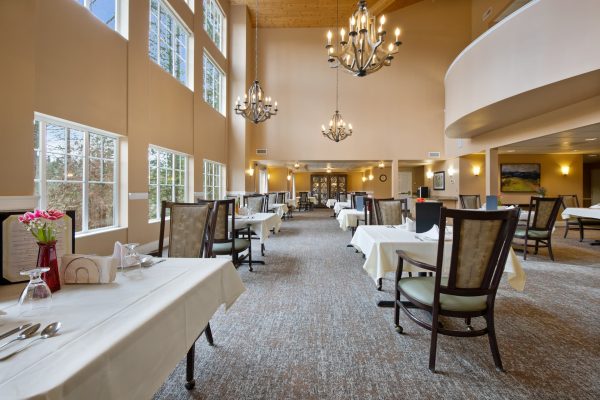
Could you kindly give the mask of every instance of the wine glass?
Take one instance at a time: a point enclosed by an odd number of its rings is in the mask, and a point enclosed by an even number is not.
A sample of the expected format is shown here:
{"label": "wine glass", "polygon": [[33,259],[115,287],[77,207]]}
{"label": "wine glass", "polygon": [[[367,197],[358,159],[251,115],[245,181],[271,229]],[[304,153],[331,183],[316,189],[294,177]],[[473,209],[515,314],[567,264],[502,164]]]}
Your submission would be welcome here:
{"label": "wine glass", "polygon": [[50,269],[46,267],[42,267],[20,272],[20,275],[29,276],[30,281],[23,291],[19,299],[19,314],[23,316],[33,316],[47,311],[52,306],[52,294],[47,284],[41,279],[41,275]]}
{"label": "wine glass", "polygon": [[121,257],[121,268],[123,271],[136,270],[141,269],[141,264],[140,257],[136,250],[136,247],[139,246],[139,243],[129,243],[127,244],[123,244],[123,249]]}

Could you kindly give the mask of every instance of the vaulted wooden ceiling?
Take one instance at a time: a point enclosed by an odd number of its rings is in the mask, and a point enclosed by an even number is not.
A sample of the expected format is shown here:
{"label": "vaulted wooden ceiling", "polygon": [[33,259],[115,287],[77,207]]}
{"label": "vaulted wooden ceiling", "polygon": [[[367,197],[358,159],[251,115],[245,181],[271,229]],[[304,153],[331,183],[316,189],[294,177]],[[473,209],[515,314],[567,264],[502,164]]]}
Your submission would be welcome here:
{"label": "vaulted wooden ceiling", "polygon": [[[259,0],[259,28],[288,28],[311,27],[334,27],[336,23],[336,0]],[[416,3],[422,0],[371,0],[366,2],[370,14],[378,15],[390,12]],[[340,25],[343,26],[357,6],[358,0],[339,0]],[[247,5],[250,11],[251,19],[255,22],[256,0],[231,0],[231,5]]]}

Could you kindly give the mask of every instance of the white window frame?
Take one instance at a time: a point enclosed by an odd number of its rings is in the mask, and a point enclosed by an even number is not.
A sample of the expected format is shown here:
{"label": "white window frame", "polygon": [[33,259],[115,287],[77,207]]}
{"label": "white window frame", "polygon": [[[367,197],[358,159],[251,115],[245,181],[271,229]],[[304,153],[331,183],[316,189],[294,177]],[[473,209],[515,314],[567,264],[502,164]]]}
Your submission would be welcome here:
{"label": "white window frame", "polygon": [[[151,148],[156,151],[169,153],[173,158],[172,180],[172,184],[171,186],[173,195],[170,201],[177,201],[174,197],[175,179],[175,173],[176,171],[174,157],[177,156],[184,156],[184,200],[187,200],[189,196],[189,167],[190,155],[160,146],[150,144],[148,147],[148,154]],[[161,209],[160,189],[161,187],[159,173],[160,175],[160,163],[157,157],[157,182],[156,187],[157,193],[156,202],[157,218],[148,218],[148,222],[155,222],[160,221],[161,217],[160,213]],[[150,161],[148,158],[148,205],[150,205],[150,181],[149,183],[150,175]]]}
{"label": "white window frame", "polygon": [[[122,35],[123,37],[128,38],[128,0],[113,0],[115,7],[115,24],[114,30]],[[100,20],[90,9],[90,4],[95,0],[84,0],[82,5],[79,0],[74,0],[79,4],[84,7],[96,18],[101,21],[104,25],[108,26],[105,21]]]}
{"label": "white window frame", "polygon": [[[193,91],[194,83],[193,77],[194,61],[194,54],[193,50],[194,44],[193,33],[170,5],[168,1],[164,0],[149,0],[148,41],[148,57],[164,71],[168,73],[180,83],[184,85]],[[175,58],[180,57],[177,53],[175,44],[176,38],[175,32],[172,32],[171,42],[169,46],[172,52],[173,60],[172,70],[168,72],[160,63],[160,39],[161,29],[160,12],[162,6],[173,20],[174,24],[178,25],[187,33],[186,56],[185,64],[186,66],[186,73],[185,82],[180,81],[176,75],[175,62]],[[154,1],[158,2],[157,30],[156,33],[156,53],[157,59],[152,58],[150,51],[151,22],[152,18],[152,3]]]}
{"label": "white window frame", "polygon": [[[206,159],[204,159],[203,168],[203,186],[204,198],[208,200],[220,200],[225,198],[226,192],[226,165],[221,163]],[[213,194],[212,198],[207,197],[207,187],[210,187]],[[213,169],[213,173],[208,173],[208,166],[211,165]],[[216,174],[214,172],[214,167],[218,167],[220,173]],[[210,175],[212,177],[213,185],[208,184]],[[219,196],[215,197],[214,194],[216,188],[219,192]],[[218,186],[214,184],[215,181],[218,182]]]}
{"label": "white window frame", "polygon": [[[220,113],[224,116],[226,116],[226,99],[227,93],[226,89],[227,81],[227,77],[224,71],[206,49],[204,49],[203,60],[203,83],[202,87],[203,93],[203,100],[214,109]],[[221,85],[219,96],[219,101],[218,108],[209,102],[207,98],[206,83],[206,60],[213,65],[216,71],[220,73],[219,77]],[[214,76],[213,79],[214,82]]]}
{"label": "white window frame", "polygon": [[[203,0],[203,28],[205,32],[212,42],[217,47],[224,57],[226,57],[227,49],[227,18],[225,13],[219,2],[216,0]],[[217,10],[221,17],[221,25],[219,33],[221,37],[220,45],[217,44],[212,36],[208,33],[207,26],[208,17],[207,8],[207,2],[210,8]]]}
{"label": "white window frame", "polygon": [[[75,233],[76,237],[87,234],[100,232],[113,229],[119,227],[119,192],[120,184],[119,180],[120,174],[120,135],[59,118],[35,112],[34,115],[34,121],[40,121],[38,160],[39,178],[34,176],[34,184],[36,179],[39,179],[39,194],[38,207],[45,210],[48,206],[47,191],[47,154],[46,125],[49,124],[62,126],[68,129],[72,129],[84,132],[83,178],[82,211],[82,215],[75,218],[80,217],[82,222],[82,230]],[[90,133],[110,137],[116,140],[114,152],[113,181],[114,188],[113,197],[113,225],[106,227],[92,229],[88,229],[89,223],[89,201],[88,197],[90,180],[89,179],[89,137]]]}

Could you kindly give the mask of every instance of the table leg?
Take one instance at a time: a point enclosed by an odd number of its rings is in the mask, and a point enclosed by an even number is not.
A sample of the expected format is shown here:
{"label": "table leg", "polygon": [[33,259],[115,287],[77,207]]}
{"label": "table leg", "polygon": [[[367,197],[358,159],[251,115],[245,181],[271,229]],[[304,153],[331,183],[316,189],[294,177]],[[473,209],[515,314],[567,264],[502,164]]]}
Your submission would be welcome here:
{"label": "table leg", "polygon": [[185,387],[187,390],[191,390],[195,387],[194,372],[195,345],[195,343],[193,343],[187,354],[186,367],[186,380]]}

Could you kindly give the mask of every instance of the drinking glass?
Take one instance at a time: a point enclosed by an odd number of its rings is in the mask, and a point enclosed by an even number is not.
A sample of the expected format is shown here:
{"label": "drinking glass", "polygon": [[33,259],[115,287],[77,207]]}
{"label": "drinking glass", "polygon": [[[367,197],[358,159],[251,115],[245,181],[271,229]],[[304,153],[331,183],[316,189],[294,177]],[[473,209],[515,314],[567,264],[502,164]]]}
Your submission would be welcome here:
{"label": "drinking glass", "polygon": [[122,244],[123,248],[121,255],[121,269],[124,271],[136,270],[141,269],[141,259],[139,255],[136,250],[136,247],[139,246],[139,243],[130,243],[126,244]]}
{"label": "drinking glass", "polygon": [[46,283],[41,279],[41,275],[50,269],[46,267],[42,267],[20,272],[20,275],[29,276],[30,281],[23,291],[19,299],[19,314],[23,316],[33,316],[47,311],[52,306],[52,295],[50,289]]}

